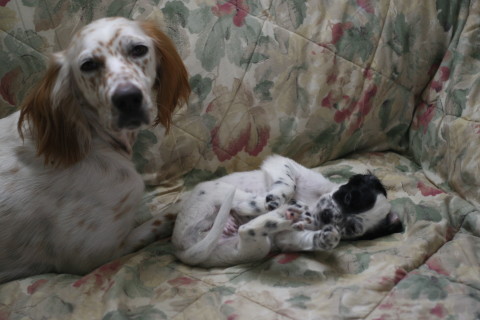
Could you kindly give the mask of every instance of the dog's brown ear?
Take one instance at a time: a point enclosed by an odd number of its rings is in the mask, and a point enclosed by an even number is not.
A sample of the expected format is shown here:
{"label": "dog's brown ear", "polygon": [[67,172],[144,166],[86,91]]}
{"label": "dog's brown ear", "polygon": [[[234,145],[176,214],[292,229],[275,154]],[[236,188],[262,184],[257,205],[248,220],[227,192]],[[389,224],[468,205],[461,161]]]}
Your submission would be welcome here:
{"label": "dog's brown ear", "polygon": [[89,153],[91,141],[91,130],[84,115],[81,111],[78,97],[75,93],[75,86],[68,66],[64,63],[63,54],[58,54],[52,58],[44,76],[27,96],[20,107],[20,116],[18,124],[18,129],[22,138],[27,134],[26,129],[36,144],[37,155],[44,157],[45,164],[60,167],[70,166],[83,159]]}
{"label": "dog's brown ear", "polygon": [[172,40],[164,33],[160,29],[152,20],[139,23],[141,27],[148,36],[153,39],[157,58],[157,77],[156,81],[157,91],[157,102],[158,114],[154,125],[161,124],[168,130],[171,123],[173,112],[176,106],[184,102],[187,102],[191,91],[188,80],[188,73],[180,57]]}

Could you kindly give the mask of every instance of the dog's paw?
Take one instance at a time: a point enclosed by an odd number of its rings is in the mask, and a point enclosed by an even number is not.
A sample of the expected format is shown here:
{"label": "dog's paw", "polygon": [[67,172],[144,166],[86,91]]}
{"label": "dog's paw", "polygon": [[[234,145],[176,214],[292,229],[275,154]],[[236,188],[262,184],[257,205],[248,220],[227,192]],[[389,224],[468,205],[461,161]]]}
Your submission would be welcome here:
{"label": "dog's paw", "polygon": [[308,223],[304,221],[299,221],[292,224],[292,229],[298,231],[302,231],[306,229],[307,229]]}
{"label": "dog's paw", "polygon": [[315,233],[313,240],[313,245],[315,250],[320,250],[325,251],[330,250],[336,247],[340,241],[340,233],[333,225],[328,225],[323,228]]}
{"label": "dog's paw", "polygon": [[232,208],[235,211],[239,214],[245,216],[257,216],[263,214],[267,212],[266,206],[265,199],[259,196],[252,195],[250,198],[244,199],[241,201],[235,202]]}
{"label": "dog's paw", "polygon": [[273,194],[268,194],[265,199],[266,203],[266,208],[270,211],[272,211],[280,207],[284,202],[284,200],[280,197]]}
{"label": "dog's paw", "polygon": [[307,205],[301,202],[293,200],[291,200],[288,204],[285,210],[284,215],[285,219],[290,220],[292,220],[294,223],[300,221],[305,221],[306,224],[310,223],[313,221],[311,219],[307,220],[306,217],[310,216]]}
{"label": "dog's paw", "polygon": [[284,219],[284,218],[279,217],[279,218],[270,219],[266,220],[263,226],[264,232],[265,232],[269,234],[273,234],[282,231],[287,230],[291,230],[293,222],[294,221]]}

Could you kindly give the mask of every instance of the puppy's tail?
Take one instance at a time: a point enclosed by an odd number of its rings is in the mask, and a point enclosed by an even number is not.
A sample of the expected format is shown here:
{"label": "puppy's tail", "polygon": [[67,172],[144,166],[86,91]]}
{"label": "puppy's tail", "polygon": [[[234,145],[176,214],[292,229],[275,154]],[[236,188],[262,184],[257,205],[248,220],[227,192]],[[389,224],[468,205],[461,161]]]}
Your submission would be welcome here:
{"label": "puppy's tail", "polygon": [[228,220],[232,205],[236,189],[233,186],[231,191],[227,193],[225,199],[220,207],[211,229],[203,239],[191,247],[184,251],[177,252],[176,254],[179,259],[185,263],[192,265],[196,265],[206,260],[212,253],[216,246],[216,244],[221,236],[224,228]]}

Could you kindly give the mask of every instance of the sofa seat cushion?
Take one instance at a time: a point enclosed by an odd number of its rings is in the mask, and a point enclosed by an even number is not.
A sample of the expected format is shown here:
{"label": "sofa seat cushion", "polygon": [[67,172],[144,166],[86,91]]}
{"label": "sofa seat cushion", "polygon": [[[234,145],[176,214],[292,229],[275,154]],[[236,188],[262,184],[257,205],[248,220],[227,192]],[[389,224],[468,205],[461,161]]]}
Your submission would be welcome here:
{"label": "sofa seat cushion", "polygon": [[[328,163],[317,169],[332,180],[345,181],[351,174],[372,171],[382,179],[387,188],[394,211],[398,213],[405,225],[405,232],[370,241],[343,242],[331,252],[275,254],[262,261],[228,268],[201,269],[189,267],[177,261],[172,254],[172,247],[168,239],[154,243],[142,250],[112,262],[83,277],[68,275],[41,275],[6,284],[0,288],[0,314],[13,318],[23,315],[52,318],[69,316],[111,319],[126,317],[192,319],[201,316],[209,319],[224,318],[255,319],[298,319],[348,317],[362,318],[375,314],[379,318],[390,309],[410,315],[421,315],[433,312],[455,315],[471,315],[476,306],[462,302],[464,309],[458,310],[443,302],[466,297],[471,300],[478,296],[478,284],[479,247],[478,234],[479,214],[473,206],[450,191],[440,189],[428,180],[417,165],[406,158],[395,153],[367,153]],[[176,197],[178,191],[163,192],[155,190],[159,197]],[[456,283],[448,275],[458,276],[462,283]],[[415,303],[415,312],[405,306]],[[156,202],[155,198],[150,198],[149,203]]]}

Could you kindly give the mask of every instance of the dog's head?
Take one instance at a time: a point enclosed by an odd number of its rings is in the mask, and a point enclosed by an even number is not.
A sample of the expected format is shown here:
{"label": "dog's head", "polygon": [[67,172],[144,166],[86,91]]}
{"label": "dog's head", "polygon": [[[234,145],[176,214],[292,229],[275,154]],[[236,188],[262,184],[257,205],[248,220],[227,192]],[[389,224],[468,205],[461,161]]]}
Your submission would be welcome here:
{"label": "dog's head", "polygon": [[103,18],[95,21],[81,29],[73,38],[67,49],[54,55],[45,76],[27,98],[23,105],[18,129],[22,130],[22,120],[28,119],[33,136],[37,143],[38,154],[45,156],[46,162],[68,165],[74,163],[83,158],[88,151],[92,133],[92,128],[118,135],[125,131],[136,130],[142,126],[160,123],[169,129],[174,108],[181,102],[186,101],[190,92],[186,70],[171,40],[153,22],[137,22],[122,18]]}
{"label": "dog's head", "polygon": [[359,240],[362,239],[371,239],[402,231],[403,227],[399,218],[395,213],[391,211],[391,205],[386,198],[387,194],[386,189],[375,175],[371,174],[358,174],[351,177],[348,182],[342,185],[335,191],[331,193],[323,195],[316,204],[314,215],[315,219],[315,224],[317,228],[327,224],[334,224],[339,230],[343,239]]}

